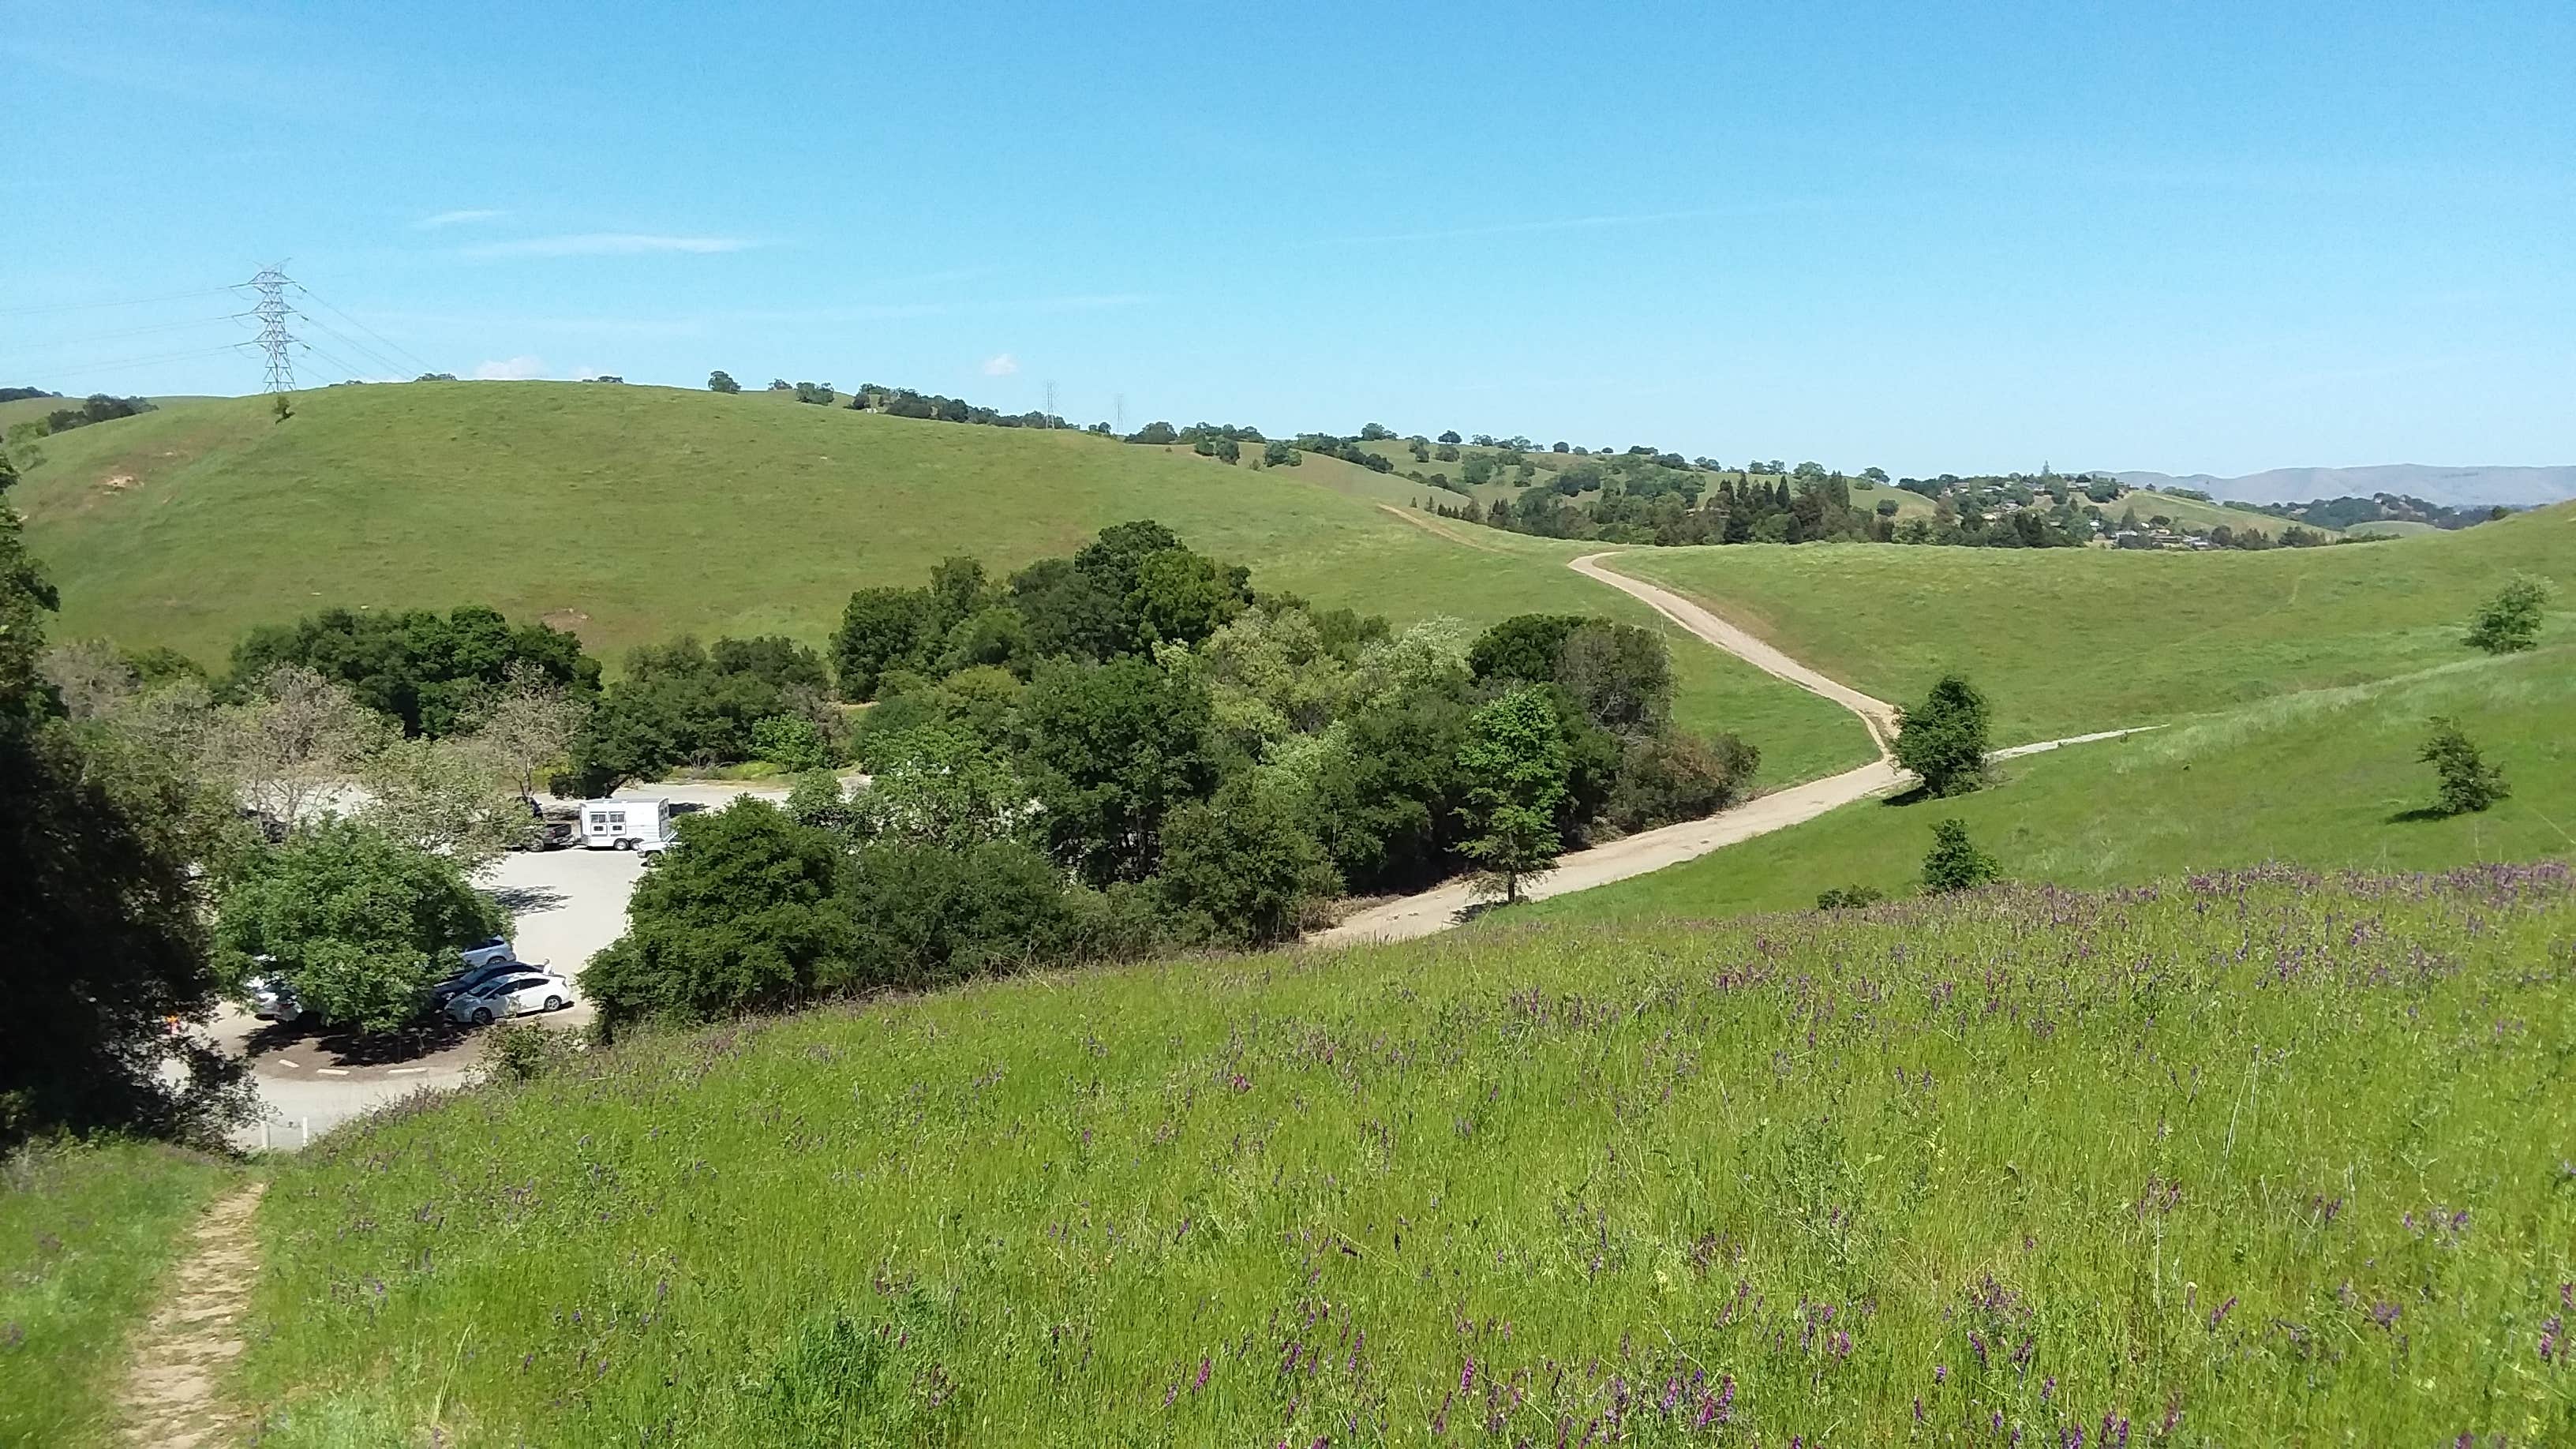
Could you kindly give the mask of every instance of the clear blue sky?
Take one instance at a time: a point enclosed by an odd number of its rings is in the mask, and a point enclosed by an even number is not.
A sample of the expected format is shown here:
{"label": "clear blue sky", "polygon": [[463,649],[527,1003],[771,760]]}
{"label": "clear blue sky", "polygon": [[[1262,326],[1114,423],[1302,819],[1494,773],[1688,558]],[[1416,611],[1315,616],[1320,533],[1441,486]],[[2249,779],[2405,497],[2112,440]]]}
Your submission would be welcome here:
{"label": "clear blue sky", "polygon": [[[0,384],[149,393],[257,390],[248,354],[170,356],[244,336],[213,289],[276,259],[344,315],[315,315],[402,369],[700,384],[708,373],[918,386],[1018,410],[1055,396],[1072,419],[1247,421],[1268,430],[1445,429],[1928,472],[2040,465],[2237,473],[2287,464],[2576,462],[2576,4],[2305,3],[1589,7],[1472,5],[1127,6],[745,7],[645,3],[612,6],[62,6],[20,11],[1,32],[13,164],[0,174]],[[394,372],[319,331],[304,379]]]}

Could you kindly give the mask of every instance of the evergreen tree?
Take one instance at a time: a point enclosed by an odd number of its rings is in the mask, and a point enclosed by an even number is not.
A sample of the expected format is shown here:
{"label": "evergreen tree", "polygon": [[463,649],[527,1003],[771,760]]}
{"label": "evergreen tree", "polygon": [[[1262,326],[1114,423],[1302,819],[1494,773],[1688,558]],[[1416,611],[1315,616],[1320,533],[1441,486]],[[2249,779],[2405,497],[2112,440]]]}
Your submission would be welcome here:
{"label": "evergreen tree", "polygon": [[1964,822],[1954,818],[1942,820],[1934,825],[1934,844],[1923,861],[1922,882],[1926,894],[1940,894],[1972,889],[2000,878],[2000,867],[1996,859],[1975,847],[1968,836]]}
{"label": "evergreen tree", "polygon": [[2484,760],[2481,752],[2452,717],[2437,717],[2432,720],[2433,730],[2417,758],[2435,767],[2439,782],[2437,796],[2439,812],[2446,815],[2481,812],[2510,795],[2501,771]]}

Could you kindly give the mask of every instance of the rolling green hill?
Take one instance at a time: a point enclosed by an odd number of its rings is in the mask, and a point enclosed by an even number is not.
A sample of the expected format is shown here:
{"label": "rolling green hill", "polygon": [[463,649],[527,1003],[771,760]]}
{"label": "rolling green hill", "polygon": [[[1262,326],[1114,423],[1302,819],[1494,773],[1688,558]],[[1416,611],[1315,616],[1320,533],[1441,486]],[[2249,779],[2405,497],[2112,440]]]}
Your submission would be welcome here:
{"label": "rolling green hill", "polygon": [[1622,554],[1616,567],[1694,597],[1822,671],[1893,702],[1918,698],[1941,671],[1956,666],[1992,697],[1998,744],[2168,721],[2301,690],[2378,681],[2464,658],[2461,634],[2469,613],[2517,569],[2556,580],[2560,591],[2545,639],[2565,640],[2576,627],[2576,505],[2563,505],[2471,529],[2360,546],[2198,554],[2088,550],[2035,551],[1856,545],[1641,549]]}
{"label": "rolling green hill", "polygon": [[[1863,885],[1895,898],[1914,891],[1934,820],[1958,817],[2012,880],[2097,889],[2169,875],[2287,862],[2310,870],[2439,871],[2494,860],[2576,859],[2576,643],[2514,657],[2469,659],[2396,679],[2289,694],[2147,734],[2067,748],[2000,764],[1996,785],[1944,800],[1871,800],[1662,871],[1496,914],[1497,923],[1526,916],[1591,921],[1672,916],[1707,918],[1810,906],[1824,889]],[[2434,774],[2417,756],[2433,715],[2453,716],[2505,775],[2513,794],[2482,814],[2432,816]]]}
{"label": "rolling green hill", "polygon": [[[1448,613],[1478,624],[1531,610],[1597,613],[1662,628],[1658,615],[1561,567],[1571,550],[1454,543],[1382,504],[1410,496],[1406,482],[1328,459],[1266,471],[1082,434],[948,424],[674,389],[553,383],[424,383],[300,393],[293,418],[278,424],[262,398],[230,399],[115,421],[54,438],[13,498],[65,598],[56,637],[106,636],[129,646],[167,644],[217,664],[246,629],[328,604],[444,608],[474,600],[574,629],[612,660],[629,645],[686,631],[826,638],[854,587],[920,583],[940,557],[966,552],[1000,571],[1075,548],[1107,523],[1154,516],[1206,553],[1252,565],[1257,584],[1408,621]],[[1848,714],[1684,639],[1675,647],[1679,716],[1694,727],[1735,729],[1764,748],[1766,781],[1806,779],[1868,758],[1867,735]]]}

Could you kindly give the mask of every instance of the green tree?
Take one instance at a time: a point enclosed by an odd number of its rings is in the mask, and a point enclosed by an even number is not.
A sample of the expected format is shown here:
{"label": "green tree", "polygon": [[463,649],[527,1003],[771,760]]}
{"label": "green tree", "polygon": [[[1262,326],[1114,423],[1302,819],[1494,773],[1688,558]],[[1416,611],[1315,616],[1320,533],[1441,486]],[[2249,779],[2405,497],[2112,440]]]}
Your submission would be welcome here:
{"label": "green tree", "polygon": [[1043,813],[1033,802],[1033,789],[1018,770],[969,729],[946,723],[915,728],[873,760],[873,774],[854,804],[867,835],[878,840],[961,851],[989,841],[1025,839]]}
{"label": "green tree", "polygon": [[707,385],[710,391],[725,394],[737,394],[742,390],[739,384],[726,372],[721,369],[711,372]]}
{"label": "green tree", "polygon": [[1468,649],[1467,661],[1476,679],[1538,684],[1556,680],[1560,654],[1569,636],[1589,622],[1588,616],[1527,614],[1511,616],[1489,627]]}
{"label": "green tree", "polygon": [[1673,684],[1667,648],[1659,635],[1641,627],[1594,619],[1585,621],[1566,635],[1558,647],[1553,676],[1580,711],[1603,727],[1624,735],[1646,735],[1658,731],[1669,717]]}
{"label": "green tree", "polygon": [[1944,674],[1920,705],[1899,708],[1899,731],[1894,751],[1897,763],[1917,776],[1926,792],[1937,797],[1969,792],[1982,783],[1989,746],[1989,706],[1984,696],[1957,674]]}
{"label": "green tree", "polygon": [[2543,621],[2545,606],[2551,594],[2547,582],[2527,575],[2516,575],[2474,615],[2465,642],[2492,655],[2533,649]]}
{"label": "green tree", "polygon": [[1933,828],[1934,844],[1923,860],[1922,883],[1927,894],[1939,894],[1971,889],[1999,879],[2001,869],[1995,858],[1979,850],[1969,839],[1964,822],[1954,818],[1937,822]]}
{"label": "green tree", "polygon": [[216,931],[219,970],[235,989],[259,975],[280,975],[305,1007],[329,1022],[380,1031],[400,1026],[419,1012],[427,986],[457,966],[456,950],[499,930],[505,922],[498,908],[473,889],[459,863],[405,843],[353,820],[327,819],[295,831],[282,845],[257,857],[220,901]]}
{"label": "green tree", "polygon": [[1212,711],[1207,691],[1189,679],[1172,677],[1147,660],[1130,657],[1095,665],[1059,664],[1040,668],[1021,703],[1025,754],[1056,858],[1095,885],[1145,879],[1160,862],[1162,820],[1179,803],[1207,795],[1217,777],[1211,753]]}
{"label": "green tree", "polygon": [[1129,602],[1136,621],[1138,646],[1147,647],[1159,643],[1197,644],[1232,619],[1245,603],[1236,581],[1214,561],[1184,548],[1171,548],[1149,555],[1139,564]]}
{"label": "green tree", "polygon": [[915,664],[923,647],[931,614],[930,598],[924,590],[874,587],[853,592],[832,642],[833,665],[842,698],[856,703],[875,699],[884,671]]}
{"label": "green tree", "polygon": [[812,720],[799,715],[776,714],[755,721],[752,728],[752,747],[757,757],[790,772],[826,770],[834,763],[833,753],[819,726]]}
{"label": "green tree", "polygon": [[1568,755],[1558,721],[1542,690],[1517,685],[1475,712],[1458,758],[1466,789],[1470,835],[1459,848],[1498,881],[1506,904],[1518,900],[1522,877],[1551,869],[1562,846],[1555,824],[1557,810],[1567,791]]}
{"label": "green tree", "polygon": [[680,845],[638,883],[630,902],[628,934],[592,958],[582,980],[610,1033],[647,1020],[687,1022],[797,1005],[845,987],[851,980],[853,933],[839,891],[844,852],[830,833],[797,823],[766,801],[745,798],[719,812],[686,816],[676,825]]}
{"label": "green tree", "polygon": [[1165,827],[1162,866],[1154,881],[1158,896],[1177,920],[1181,937],[1235,947],[1257,947],[1295,938],[1308,906],[1337,892],[1340,882],[1321,848],[1277,789],[1264,789],[1247,775],[1228,780],[1209,801],[1187,803],[1173,811]]}
{"label": "green tree", "polygon": [[2437,716],[2431,721],[2433,729],[2417,758],[2434,766],[2438,777],[2437,808],[2444,815],[2482,812],[2511,794],[2500,769],[2485,761],[2481,752],[2453,718]]}
{"label": "green tree", "polygon": [[1179,440],[1179,432],[1169,421],[1154,421],[1129,436],[1126,441],[1139,444],[1162,445],[1174,443]]}
{"label": "green tree", "polygon": [[[43,616],[57,607],[57,592],[22,546],[19,517],[0,501],[0,803],[0,978],[9,984],[9,1008],[0,1014],[0,1152],[37,1133],[123,1130],[212,1140],[246,1107],[240,1064],[210,1047],[171,1044],[169,1020],[204,1021],[212,1012],[216,986],[201,920],[201,875],[188,850],[186,777],[170,771],[169,784],[122,770],[60,716],[36,666],[43,651]],[[17,480],[6,460],[0,460],[0,495]]]}
{"label": "green tree", "polygon": [[1264,443],[1263,462],[1266,466],[1301,466],[1302,456],[1299,450],[1288,442],[1275,440]]}

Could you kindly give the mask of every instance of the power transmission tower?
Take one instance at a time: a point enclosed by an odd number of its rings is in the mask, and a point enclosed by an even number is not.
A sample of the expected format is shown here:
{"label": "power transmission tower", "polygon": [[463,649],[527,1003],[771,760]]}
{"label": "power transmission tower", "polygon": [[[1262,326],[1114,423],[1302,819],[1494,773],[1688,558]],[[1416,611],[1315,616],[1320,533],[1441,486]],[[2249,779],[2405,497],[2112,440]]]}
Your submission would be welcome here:
{"label": "power transmission tower", "polygon": [[1045,385],[1045,415],[1051,420],[1055,415],[1056,401],[1056,384],[1050,379]]}
{"label": "power transmission tower", "polygon": [[252,312],[262,324],[258,340],[266,355],[265,391],[272,393],[292,392],[295,388],[291,352],[295,340],[287,330],[286,324],[292,310],[282,294],[293,281],[275,266],[262,270],[246,284],[257,291],[259,299]]}
{"label": "power transmission tower", "polygon": [[1124,402],[1123,393],[1115,394],[1114,401],[1115,431],[1123,436],[1125,431],[1123,419],[1124,415]]}

